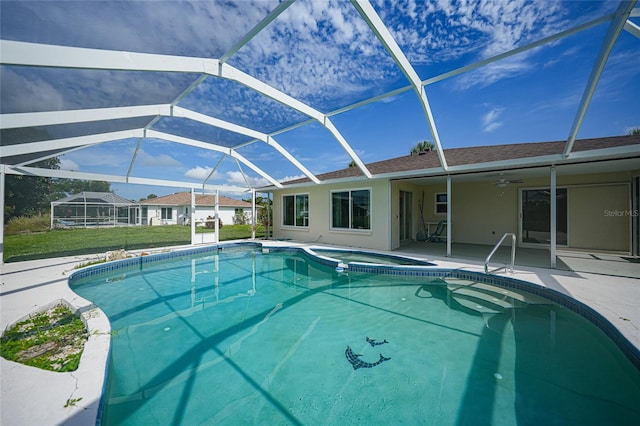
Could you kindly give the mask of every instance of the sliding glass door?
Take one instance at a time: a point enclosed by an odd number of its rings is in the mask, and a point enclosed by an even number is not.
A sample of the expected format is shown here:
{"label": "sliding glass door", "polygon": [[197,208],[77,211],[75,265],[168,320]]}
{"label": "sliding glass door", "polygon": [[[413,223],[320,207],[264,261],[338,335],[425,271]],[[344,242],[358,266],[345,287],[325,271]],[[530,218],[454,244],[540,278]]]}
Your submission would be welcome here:
{"label": "sliding glass door", "polygon": [[[550,244],[551,238],[551,214],[550,210],[551,206],[550,189],[521,190],[521,212],[520,216],[521,224],[521,242],[532,244]],[[556,191],[556,239],[557,245],[567,245],[567,188],[558,188]]]}

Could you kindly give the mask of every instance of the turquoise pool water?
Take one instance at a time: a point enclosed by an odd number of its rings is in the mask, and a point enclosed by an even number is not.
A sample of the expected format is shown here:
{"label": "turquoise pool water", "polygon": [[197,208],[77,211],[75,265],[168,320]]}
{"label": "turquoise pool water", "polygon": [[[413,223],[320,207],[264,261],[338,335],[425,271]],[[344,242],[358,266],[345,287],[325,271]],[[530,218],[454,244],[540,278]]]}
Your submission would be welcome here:
{"label": "turquoise pool water", "polygon": [[239,248],[146,264],[129,270],[73,281],[72,290],[97,304],[108,315],[112,326],[112,354],[102,425],[201,424],[214,425],[279,424],[417,424],[426,425],[469,424],[640,424],[640,372],[600,330],[574,312],[535,296],[475,282],[339,272],[299,254]]}

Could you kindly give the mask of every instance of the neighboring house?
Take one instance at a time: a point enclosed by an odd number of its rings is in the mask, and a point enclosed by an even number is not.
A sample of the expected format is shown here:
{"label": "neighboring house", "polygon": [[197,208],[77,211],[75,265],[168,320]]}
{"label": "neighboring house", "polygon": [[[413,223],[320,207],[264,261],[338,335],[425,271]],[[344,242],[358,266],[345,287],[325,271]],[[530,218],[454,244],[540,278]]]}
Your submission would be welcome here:
{"label": "neighboring house", "polygon": [[100,226],[133,225],[139,223],[139,204],[111,192],[93,192],[85,191],[62,198],[51,202],[51,228],[58,227],[77,227]]}
{"label": "neighboring house", "polygon": [[283,188],[264,188],[273,193],[273,233],[275,238],[289,239],[385,250],[395,249],[406,243],[422,239],[434,230],[438,222],[449,219],[451,241],[458,243],[493,245],[507,232],[516,233],[518,246],[549,248],[552,240],[550,191],[555,188],[556,196],[556,247],[597,251],[613,251],[638,255],[638,214],[640,177],[640,135],[577,140],[569,156],[562,156],[565,142],[528,143],[451,149],[443,150],[449,170],[444,171],[435,151],[366,164],[373,177],[367,179],[359,168],[351,167],[317,176],[321,183],[315,184],[306,178],[283,183]]}
{"label": "neighboring house", "polygon": [[[179,224],[185,225],[190,224],[191,212],[191,192],[180,192],[169,195],[140,201],[142,212],[142,224],[156,225]],[[237,222],[251,223],[252,205],[247,202],[223,196],[218,196],[219,216],[223,225],[231,225]],[[215,195],[195,194],[195,223],[203,227],[208,217],[215,217]]]}

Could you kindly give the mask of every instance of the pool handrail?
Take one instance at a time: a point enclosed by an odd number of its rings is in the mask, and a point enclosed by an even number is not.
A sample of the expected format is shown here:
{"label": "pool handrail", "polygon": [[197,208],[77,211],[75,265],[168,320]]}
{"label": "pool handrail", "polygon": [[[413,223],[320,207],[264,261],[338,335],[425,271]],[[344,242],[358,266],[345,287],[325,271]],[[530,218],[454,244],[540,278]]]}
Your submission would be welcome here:
{"label": "pool handrail", "polygon": [[512,240],[511,261],[510,268],[508,269],[511,274],[514,274],[515,253],[516,241],[516,235],[513,233],[505,233],[495,246],[491,252],[487,257],[484,264],[484,270],[486,274],[491,274],[499,271],[503,269],[507,270],[507,265],[497,268],[493,270],[489,271],[488,265],[491,258],[498,248],[500,246],[507,236],[511,236]]}

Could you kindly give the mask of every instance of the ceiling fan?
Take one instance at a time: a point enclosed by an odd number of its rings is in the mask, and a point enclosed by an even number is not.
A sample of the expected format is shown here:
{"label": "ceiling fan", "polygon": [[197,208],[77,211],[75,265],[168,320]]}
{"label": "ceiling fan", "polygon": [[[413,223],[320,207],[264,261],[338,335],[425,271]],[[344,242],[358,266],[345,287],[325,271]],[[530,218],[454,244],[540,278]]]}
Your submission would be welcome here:
{"label": "ceiling fan", "polygon": [[525,182],[521,179],[512,179],[498,178],[494,184],[494,185],[499,188],[503,188],[512,183],[521,183]]}

